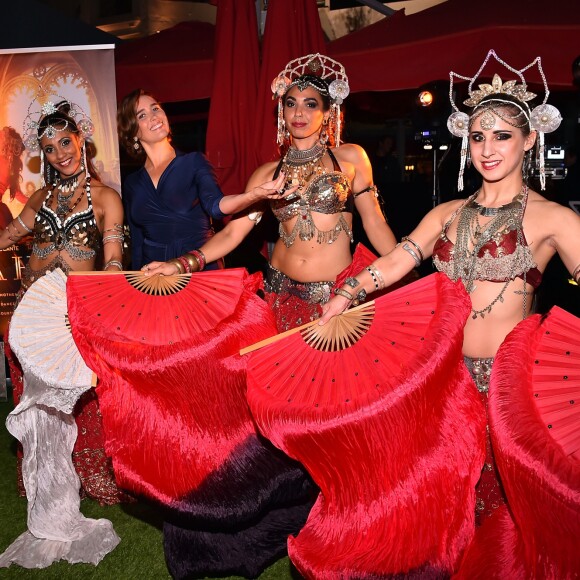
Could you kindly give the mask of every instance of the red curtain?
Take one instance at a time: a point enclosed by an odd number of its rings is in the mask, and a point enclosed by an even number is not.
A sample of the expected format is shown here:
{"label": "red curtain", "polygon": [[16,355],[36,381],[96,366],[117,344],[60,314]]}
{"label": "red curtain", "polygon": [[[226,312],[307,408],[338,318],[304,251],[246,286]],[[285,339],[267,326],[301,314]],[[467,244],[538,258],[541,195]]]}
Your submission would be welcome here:
{"label": "red curtain", "polygon": [[258,163],[253,140],[255,129],[253,125],[256,108],[256,88],[258,80],[259,60],[258,32],[254,0],[219,0],[217,13],[213,84],[206,141],[206,153],[216,172],[222,190],[226,195],[244,192],[246,182]]}
{"label": "red curtain", "polygon": [[264,34],[262,44],[262,59],[258,89],[257,115],[254,130],[256,140],[255,145],[260,164],[275,159],[277,154],[276,143],[276,102],[272,100],[271,83],[274,78],[290,60],[307,54],[319,52],[325,54],[326,45],[320,22],[316,0],[269,0]]}

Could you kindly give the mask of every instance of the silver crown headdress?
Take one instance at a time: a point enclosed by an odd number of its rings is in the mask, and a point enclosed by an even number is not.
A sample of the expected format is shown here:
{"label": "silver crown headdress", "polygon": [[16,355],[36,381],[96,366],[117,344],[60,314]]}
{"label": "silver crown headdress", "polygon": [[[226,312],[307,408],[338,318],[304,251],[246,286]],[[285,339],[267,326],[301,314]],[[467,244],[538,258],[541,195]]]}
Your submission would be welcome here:
{"label": "silver crown headdress", "polygon": [[[485,101],[510,104],[517,106],[525,117],[531,128],[539,134],[539,161],[540,179],[542,191],[545,187],[545,174],[544,153],[545,143],[544,134],[555,131],[560,125],[562,118],[557,108],[546,103],[549,95],[549,91],[546,78],[541,65],[541,57],[536,57],[530,64],[519,70],[512,67],[498,57],[494,50],[490,50],[476,74],[472,77],[466,77],[450,71],[449,75],[450,81],[449,98],[454,112],[448,117],[447,126],[452,135],[462,138],[460,169],[458,180],[458,187],[459,191],[463,190],[463,177],[467,160],[469,127],[470,121],[475,115],[479,116],[478,109],[481,105],[482,100],[491,95],[497,95]],[[491,57],[511,72],[517,75],[521,83],[517,85],[517,80],[510,80],[504,83],[496,73],[491,84],[481,84],[477,90],[473,90],[473,85],[487,64]],[[536,94],[527,91],[527,86],[523,73],[536,65],[543,82],[545,95],[542,103],[530,111],[527,102],[535,98]],[[468,87],[469,98],[463,102],[466,106],[473,107],[472,116],[460,111],[454,101],[453,94],[454,78],[470,81]],[[485,120],[485,112],[481,122],[484,129],[484,122],[488,123],[489,128],[493,127],[492,118]],[[503,119],[517,128],[523,126],[516,124],[511,120]],[[501,97],[506,94],[512,97],[516,102]]]}
{"label": "silver crown headdress", "polygon": [[[53,182],[58,177],[50,172],[50,165],[45,163],[44,153],[40,146],[40,140],[45,136],[50,139],[54,138],[58,132],[66,131],[77,132],[85,139],[90,138],[94,133],[94,124],[81,106],[57,94],[46,91],[43,87],[39,87],[35,97],[28,106],[27,113],[23,123],[24,145],[28,151],[34,153],[40,151],[41,165],[42,187]],[[82,147],[82,166],[83,170],[87,167],[86,152],[86,147]],[[51,120],[46,119],[54,115]],[[76,128],[71,125],[73,122]]]}
{"label": "silver crown headdress", "polygon": [[[24,145],[30,152],[37,152],[40,148],[40,139],[45,136],[53,139],[59,131],[71,130],[69,119],[73,121],[80,134],[85,138],[91,137],[94,132],[94,126],[90,118],[80,106],[59,95],[45,91],[41,86],[28,108],[27,114],[23,123]],[[47,123],[39,134],[39,129],[45,118],[56,113],[61,113],[56,123]]]}
{"label": "silver crown headdress", "polygon": [[[340,107],[344,100],[350,92],[347,76],[343,65],[329,57],[316,53],[304,56],[290,61],[272,82],[271,88],[273,93],[273,98],[278,98],[278,124],[277,141],[280,146],[283,142],[285,130],[282,99],[291,87],[298,85],[302,91],[307,86],[311,86],[325,96],[330,97],[332,112],[335,124],[335,136],[336,146],[340,145],[341,122],[340,115]],[[316,82],[318,78],[321,82]]]}

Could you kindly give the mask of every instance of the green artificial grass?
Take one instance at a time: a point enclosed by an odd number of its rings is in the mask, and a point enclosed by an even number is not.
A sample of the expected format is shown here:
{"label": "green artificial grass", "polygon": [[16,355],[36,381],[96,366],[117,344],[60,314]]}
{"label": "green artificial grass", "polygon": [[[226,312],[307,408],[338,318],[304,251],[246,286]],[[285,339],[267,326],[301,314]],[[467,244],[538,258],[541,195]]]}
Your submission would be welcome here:
{"label": "green artificial grass", "polygon": [[[117,548],[103,559],[97,567],[87,564],[72,565],[62,561],[42,570],[29,570],[13,565],[7,569],[0,569],[0,579],[40,579],[44,580],[81,579],[132,580],[158,579],[163,580],[171,578],[165,564],[162,542],[161,521],[154,508],[142,502],[112,506],[102,506],[88,498],[81,502],[81,510],[85,516],[93,518],[106,518],[111,520],[121,541]],[[13,407],[11,402],[0,402],[0,552],[4,551],[9,544],[26,529],[26,499],[18,497],[16,482],[16,443],[5,428],[6,417]],[[260,580],[290,580],[297,577],[286,557],[271,566],[260,576]]]}

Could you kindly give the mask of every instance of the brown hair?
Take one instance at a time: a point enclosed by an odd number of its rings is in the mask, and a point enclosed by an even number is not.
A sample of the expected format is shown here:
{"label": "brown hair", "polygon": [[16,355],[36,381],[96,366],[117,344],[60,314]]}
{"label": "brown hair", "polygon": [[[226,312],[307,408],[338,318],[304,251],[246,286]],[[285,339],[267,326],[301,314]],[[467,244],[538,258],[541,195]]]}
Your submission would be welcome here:
{"label": "brown hair", "polygon": [[138,130],[138,123],[136,115],[136,109],[140,97],[144,96],[148,96],[155,100],[158,100],[151,93],[141,88],[134,90],[123,98],[120,103],[117,110],[117,124],[119,143],[131,157],[142,161],[146,155],[141,145],[137,150],[134,144],[139,142],[135,140]]}

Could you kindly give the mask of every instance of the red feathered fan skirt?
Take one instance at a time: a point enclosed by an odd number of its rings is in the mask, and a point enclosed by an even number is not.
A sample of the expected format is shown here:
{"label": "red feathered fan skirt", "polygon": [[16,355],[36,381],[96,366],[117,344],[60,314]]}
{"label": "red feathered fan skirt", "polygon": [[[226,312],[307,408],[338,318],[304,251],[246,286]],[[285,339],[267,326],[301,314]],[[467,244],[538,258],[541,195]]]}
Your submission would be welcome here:
{"label": "red feathered fan skirt", "polygon": [[[534,315],[519,324],[508,336],[500,348],[495,360],[490,384],[488,409],[493,450],[508,504],[503,506],[478,530],[461,566],[458,578],[555,579],[580,578],[580,462],[571,437],[580,440],[580,417],[576,407],[580,402],[580,320],[555,306],[547,316]],[[554,402],[546,407],[552,418],[546,421],[540,410],[540,398],[549,396]],[[557,442],[561,436],[564,444]]]}
{"label": "red feathered fan skirt", "polygon": [[[347,399],[332,394],[332,385],[315,395],[305,377],[291,396],[275,389],[276,369],[267,378],[263,364],[276,365],[276,357],[293,357],[298,373],[314,375],[326,364],[334,369],[337,386],[341,375],[352,372],[345,352],[320,353],[320,366],[303,370],[306,363],[299,350],[300,338],[297,334],[252,353],[248,366],[248,400],[259,428],[275,445],[302,463],[320,488],[320,495],[299,535],[289,539],[289,556],[300,572],[307,578],[340,579],[384,578],[396,573],[413,573],[423,577],[446,577],[454,571],[474,532],[475,484],[479,478],[484,456],[485,411],[462,359],[463,326],[471,306],[463,288],[439,273],[377,299],[374,325],[391,324],[388,307],[379,315],[379,300],[403,304],[408,293],[429,293],[434,315],[424,334],[402,355],[399,363],[392,361],[389,376],[366,376],[359,381],[360,388]],[[375,344],[377,363],[392,347],[387,342]],[[403,320],[391,326],[404,333]]]}

